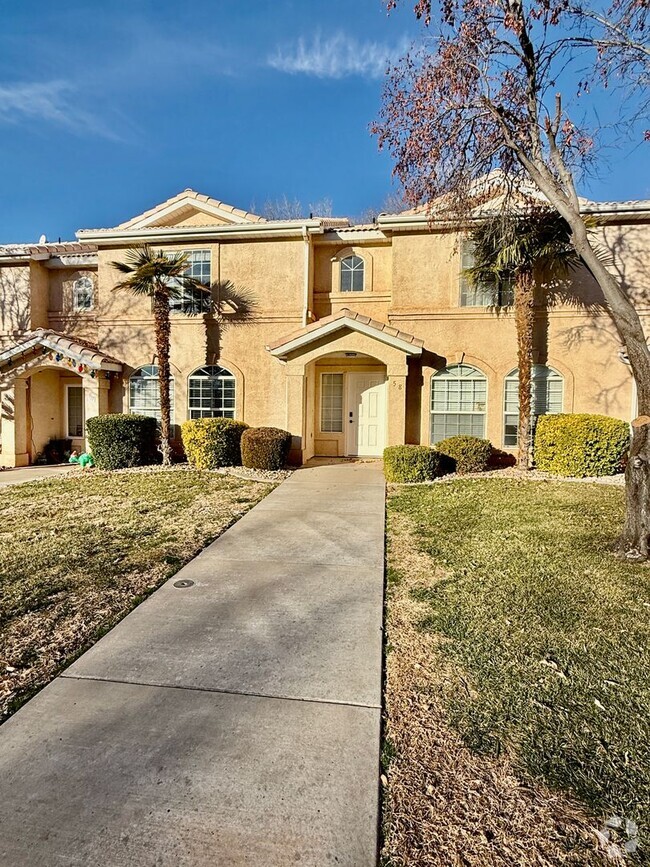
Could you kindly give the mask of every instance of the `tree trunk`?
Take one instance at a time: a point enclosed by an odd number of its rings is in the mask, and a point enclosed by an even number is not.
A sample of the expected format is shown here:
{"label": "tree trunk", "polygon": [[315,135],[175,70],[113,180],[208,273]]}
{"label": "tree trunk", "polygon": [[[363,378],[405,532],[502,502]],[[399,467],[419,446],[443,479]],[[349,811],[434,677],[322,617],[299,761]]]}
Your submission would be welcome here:
{"label": "tree trunk", "polygon": [[534,307],[534,282],[532,273],[528,271],[519,271],[516,276],[514,291],[515,320],[517,335],[519,384],[518,388],[519,404],[518,433],[518,467],[527,470],[530,465],[531,433],[532,369],[535,312]]}
{"label": "tree trunk", "polygon": [[163,466],[171,466],[170,425],[170,325],[169,298],[165,287],[157,287],[154,291],[154,310],[156,345],[158,364],[161,422],[161,442],[162,462]]}
{"label": "tree trunk", "polygon": [[620,541],[620,551],[627,558],[637,560],[647,560],[650,555],[650,471],[650,416],[641,416],[632,422],[632,439],[628,464],[626,470],[626,513],[624,526]]}
{"label": "tree trunk", "polygon": [[614,277],[602,262],[590,240],[585,222],[580,213],[535,164],[525,158],[522,162],[533,180],[571,227],[572,244],[601,288],[621,340],[625,346],[637,388],[639,417],[633,425],[630,458],[626,472],[626,514],[623,533],[620,540],[621,549],[632,557],[650,559],[648,536],[650,505],[650,430],[650,351],[640,318],[635,307]]}

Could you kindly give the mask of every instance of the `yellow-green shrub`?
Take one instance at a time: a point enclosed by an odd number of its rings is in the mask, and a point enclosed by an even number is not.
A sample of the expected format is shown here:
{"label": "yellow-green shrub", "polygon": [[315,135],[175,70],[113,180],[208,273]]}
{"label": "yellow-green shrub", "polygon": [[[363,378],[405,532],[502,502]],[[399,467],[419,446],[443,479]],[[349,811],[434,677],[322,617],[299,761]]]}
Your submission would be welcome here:
{"label": "yellow-green shrub", "polygon": [[383,454],[385,477],[387,481],[396,483],[429,481],[441,475],[441,456],[438,451],[426,446],[414,445],[399,445],[386,447]]}
{"label": "yellow-green shrub", "polygon": [[435,447],[439,452],[450,460],[451,464],[449,468],[460,474],[476,472],[481,472],[487,469],[491,459],[493,449],[489,440],[467,435],[459,435],[450,437],[437,443]]}
{"label": "yellow-green shrub", "polygon": [[236,466],[241,465],[241,449],[240,445],[242,434],[249,427],[245,423],[231,419],[221,418],[201,418],[182,422],[181,429],[183,445],[189,463],[194,467],[201,469],[212,469],[224,466]]}
{"label": "yellow-green shrub", "polygon": [[541,416],[537,422],[534,443],[534,456],[536,467],[540,470],[563,476],[581,477],[611,475],[621,470],[629,443],[629,429],[627,423],[618,419],[598,414],[557,414]]}

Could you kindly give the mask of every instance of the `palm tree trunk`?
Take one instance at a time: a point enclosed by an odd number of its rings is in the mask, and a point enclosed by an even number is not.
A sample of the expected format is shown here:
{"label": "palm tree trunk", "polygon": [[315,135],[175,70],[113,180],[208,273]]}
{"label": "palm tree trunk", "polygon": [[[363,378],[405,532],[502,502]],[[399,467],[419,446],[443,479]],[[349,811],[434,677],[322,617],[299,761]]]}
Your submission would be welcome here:
{"label": "palm tree trunk", "polygon": [[162,462],[163,466],[171,466],[170,425],[170,327],[169,296],[164,286],[157,286],[154,292],[154,315],[160,398],[161,426],[161,442]]}
{"label": "palm tree trunk", "polygon": [[534,329],[535,314],[534,305],[534,281],[531,271],[518,271],[514,291],[515,320],[517,335],[519,381],[518,464],[519,468],[527,470],[530,468],[531,432],[532,374]]}

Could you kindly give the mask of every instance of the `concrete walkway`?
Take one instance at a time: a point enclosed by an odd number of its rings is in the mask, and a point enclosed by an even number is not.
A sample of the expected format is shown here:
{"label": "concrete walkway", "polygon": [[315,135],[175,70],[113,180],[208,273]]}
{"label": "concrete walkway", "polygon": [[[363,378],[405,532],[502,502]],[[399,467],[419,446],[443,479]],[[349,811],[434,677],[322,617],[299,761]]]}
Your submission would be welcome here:
{"label": "concrete walkway", "polygon": [[75,470],[79,471],[79,468],[69,464],[63,465],[43,465],[15,468],[4,469],[0,470],[0,487],[2,487],[47,479],[67,474]]}
{"label": "concrete walkway", "polygon": [[299,470],[175,576],[0,728],[0,863],[20,867],[79,865],[86,867],[141,867],[335,865],[370,867],[376,863],[380,724],[384,531],[384,481],[379,467],[366,464],[344,464]]}

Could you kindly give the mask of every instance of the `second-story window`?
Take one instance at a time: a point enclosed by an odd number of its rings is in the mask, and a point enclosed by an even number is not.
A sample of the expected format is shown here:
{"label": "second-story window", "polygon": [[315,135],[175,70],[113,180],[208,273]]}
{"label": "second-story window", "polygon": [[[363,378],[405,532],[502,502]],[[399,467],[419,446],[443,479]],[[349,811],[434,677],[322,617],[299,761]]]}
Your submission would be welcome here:
{"label": "second-story window", "polygon": [[477,307],[502,307],[511,306],[514,301],[514,292],[513,281],[510,276],[481,283],[474,286],[464,272],[474,266],[474,245],[472,241],[467,240],[462,243],[461,255],[460,296],[459,301],[460,306]]}
{"label": "second-story window", "polygon": [[[179,313],[194,314],[210,312],[211,307],[211,296],[209,291],[204,292],[197,289],[189,289],[182,287],[178,297],[170,299],[170,311]],[[211,250],[197,250],[185,252],[189,264],[185,274],[190,277],[209,287],[211,283]]]}
{"label": "second-story window", "polygon": [[365,276],[365,268],[364,261],[360,256],[353,255],[342,259],[340,263],[340,288],[341,292],[360,292],[364,290]]}
{"label": "second-story window", "polygon": [[94,304],[94,286],[91,277],[83,277],[74,281],[72,292],[72,305],[75,312],[93,309]]}

